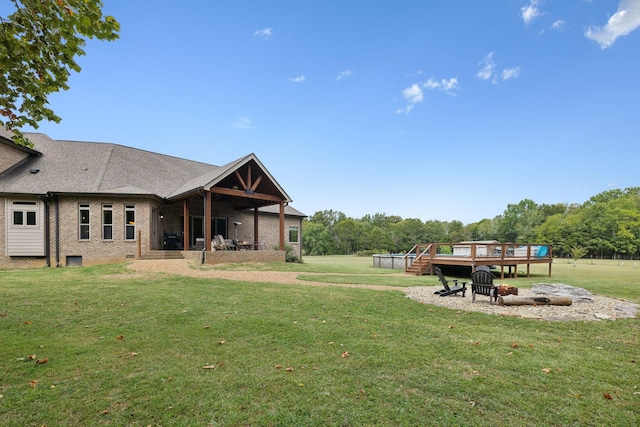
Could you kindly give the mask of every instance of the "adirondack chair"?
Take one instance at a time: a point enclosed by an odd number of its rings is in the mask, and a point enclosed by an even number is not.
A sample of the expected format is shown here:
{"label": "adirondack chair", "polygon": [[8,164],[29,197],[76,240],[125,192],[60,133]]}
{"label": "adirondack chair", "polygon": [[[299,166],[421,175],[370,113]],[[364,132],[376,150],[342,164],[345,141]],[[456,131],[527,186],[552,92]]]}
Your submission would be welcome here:
{"label": "adirondack chair", "polygon": [[489,296],[490,305],[497,301],[498,295],[498,287],[493,284],[494,275],[490,272],[485,270],[476,270],[471,275],[472,302],[475,301],[476,294]]}
{"label": "adirondack chair", "polygon": [[461,292],[464,298],[466,291],[466,281],[458,285],[458,280],[452,278],[453,286],[449,286],[448,282],[439,267],[435,267],[435,271],[438,277],[444,288],[433,293],[442,297],[456,294]]}

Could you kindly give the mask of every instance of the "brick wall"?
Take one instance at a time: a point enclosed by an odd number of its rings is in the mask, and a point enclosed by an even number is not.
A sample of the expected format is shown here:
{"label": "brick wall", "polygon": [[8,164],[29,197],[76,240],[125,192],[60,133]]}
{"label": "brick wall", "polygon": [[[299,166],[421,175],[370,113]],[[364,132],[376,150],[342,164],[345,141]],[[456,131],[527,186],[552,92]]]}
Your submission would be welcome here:
{"label": "brick wall", "polygon": [[[150,198],[133,198],[63,197],[49,203],[49,262],[51,266],[66,266],[68,257],[77,257],[85,265],[125,261],[137,257],[139,251],[143,256],[153,249],[162,249],[164,232],[180,234],[182,227],[183,203],[165,204]],[[218,203],[213,205],[212,216],[226,218],[228,226],[227,238],[236,239],[235,221],[242,222],[237,228],[237,240],[254,243],[254,217],[252,211],[237,211],[231,205]],[[6,199],[0,196],[0,267],[41,267],[47,265],[47,260],[43,257],[7,257],[6,252]],[[261,252],[265,249],[272,251],[279,243],[279,215],[261,213],[259,219],[259,240]],[[301,257],[301,219],[296,217],[285,217],[285,244],[293,247],[298,257]],[[102,204],[111,204],[113,215],[113,238],[109,240],[102,239]],[[125,205],[135,205],[136,225],[135,240],[125,240]],[[79,207],[80,203],[89,205],[89,240],[79,239]],[[204,216],[202,200],[190,200],[190,215]],[[298,227],[299,231],[299,242],[288,242],[290,226]],[[283,252],[273,251],[277,254],[268,255],[277,261],[284,257]],[[153,230],[154,218],[157,222],[157,230]],[[60,242],[55,242],[58,235]],[[247,260],[246,254],[241,258]]]}
{"label": "brick wall", "polygon": [[[50,233],[52,265],[56,264],[56,234],[59,234],[59,260],[60,266],[66,266],[68,257],[82,257],[82,265],[124,261],[137,256],[139,246],[142,253],[149,252],[152,234],[151,225],[151,214],[153,208],[158,208],[158,204],[148,199],[92,198],[72,198],[60,199],[57,209],[54,201],[50,207],[51,225]],[[104,240],[102,236],[102,204],[111,204],[113,215],[112,240]],[[79,207],[80,203],[89,205],[89,240],[83,240],[79,239]],[[125,205],[131,205],[135,207],[135,238],[131,240],[125,240]],[[59,233],[56,232],[56,215],[59,211]]]}
{"label": "brick wall", "polygon": [[224,250],[222,251],[215,251],[206,253],[205,260],[206,264],[232,263],[251,262],[285,262],[285,252],[283,251],[270,250],[252,251],[232,251]]}

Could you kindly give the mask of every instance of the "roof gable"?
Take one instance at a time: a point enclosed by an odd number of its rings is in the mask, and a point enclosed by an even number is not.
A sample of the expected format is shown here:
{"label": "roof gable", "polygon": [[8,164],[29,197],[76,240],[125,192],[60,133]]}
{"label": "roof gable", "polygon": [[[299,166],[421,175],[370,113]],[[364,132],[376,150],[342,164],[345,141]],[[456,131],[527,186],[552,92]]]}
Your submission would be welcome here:
{"label": "roof gable", "polygon": [[10,132],[1,127],[0,128],[0,175],[20,166],[21,164],[25,162],[31,157],[36,157],[40,155],[40,153],[25,146],[19,145],[12,141]]}

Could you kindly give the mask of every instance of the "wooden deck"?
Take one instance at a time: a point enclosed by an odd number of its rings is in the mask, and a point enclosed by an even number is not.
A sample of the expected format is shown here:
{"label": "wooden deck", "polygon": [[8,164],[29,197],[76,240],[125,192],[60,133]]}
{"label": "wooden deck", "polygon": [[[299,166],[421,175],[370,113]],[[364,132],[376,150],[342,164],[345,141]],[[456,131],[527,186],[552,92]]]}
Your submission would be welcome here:
{"label": "wooden deck", "polygon": [[[500,267],[500,277],[505,279],[505,267],[507,267],[509,277],[518,278],[518,265],[526,265],[526,276],[530,278],[530,265],[535,264],[548,264],[548,273],[550,278],[553,263],[552,244],[501,244],[473,243],[451,244],[433,243],[416,245],[405,257],[405,271],[412,274],[420,275],[429,273],[433,275],[435,266],[444,265],[466,267],[470,267],[472,272],[480,266],[489,266],[495,268]],[[415,253],[415,259],[412,265],[408,265],[408,255]]]}

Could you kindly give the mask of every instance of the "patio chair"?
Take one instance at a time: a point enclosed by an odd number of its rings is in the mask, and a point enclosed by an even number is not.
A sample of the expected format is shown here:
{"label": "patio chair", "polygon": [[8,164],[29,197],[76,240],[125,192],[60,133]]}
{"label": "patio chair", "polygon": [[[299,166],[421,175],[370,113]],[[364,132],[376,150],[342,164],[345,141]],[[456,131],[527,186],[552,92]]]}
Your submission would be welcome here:
{"label": "patio chair", "polygon": [[458,285],[458,280],[452,278],[453,286],[449,286],[448,282],[439,267],[435,267],[435,271],[438,277],[444,288],[444,289],[434,292],[436,294],[442,297],[456,294],[461,292],[464,298],[466,291],[466,281],[461,283],[461,285]]}
{"label": "patio chair", "polygon": [[215,235],[213,240],[212,241],[212,245],[215,250],[225,250],[229,249],[229,248],[222,235]]}
{"label": "patio chair", "polygon": [[497,301],[498,295],[498,287],[493,284],[494,275],[490,272],[485,270],[476,270],[471,275],[472,302],[475,301],[476,294],[489,296],[490,305]]}

